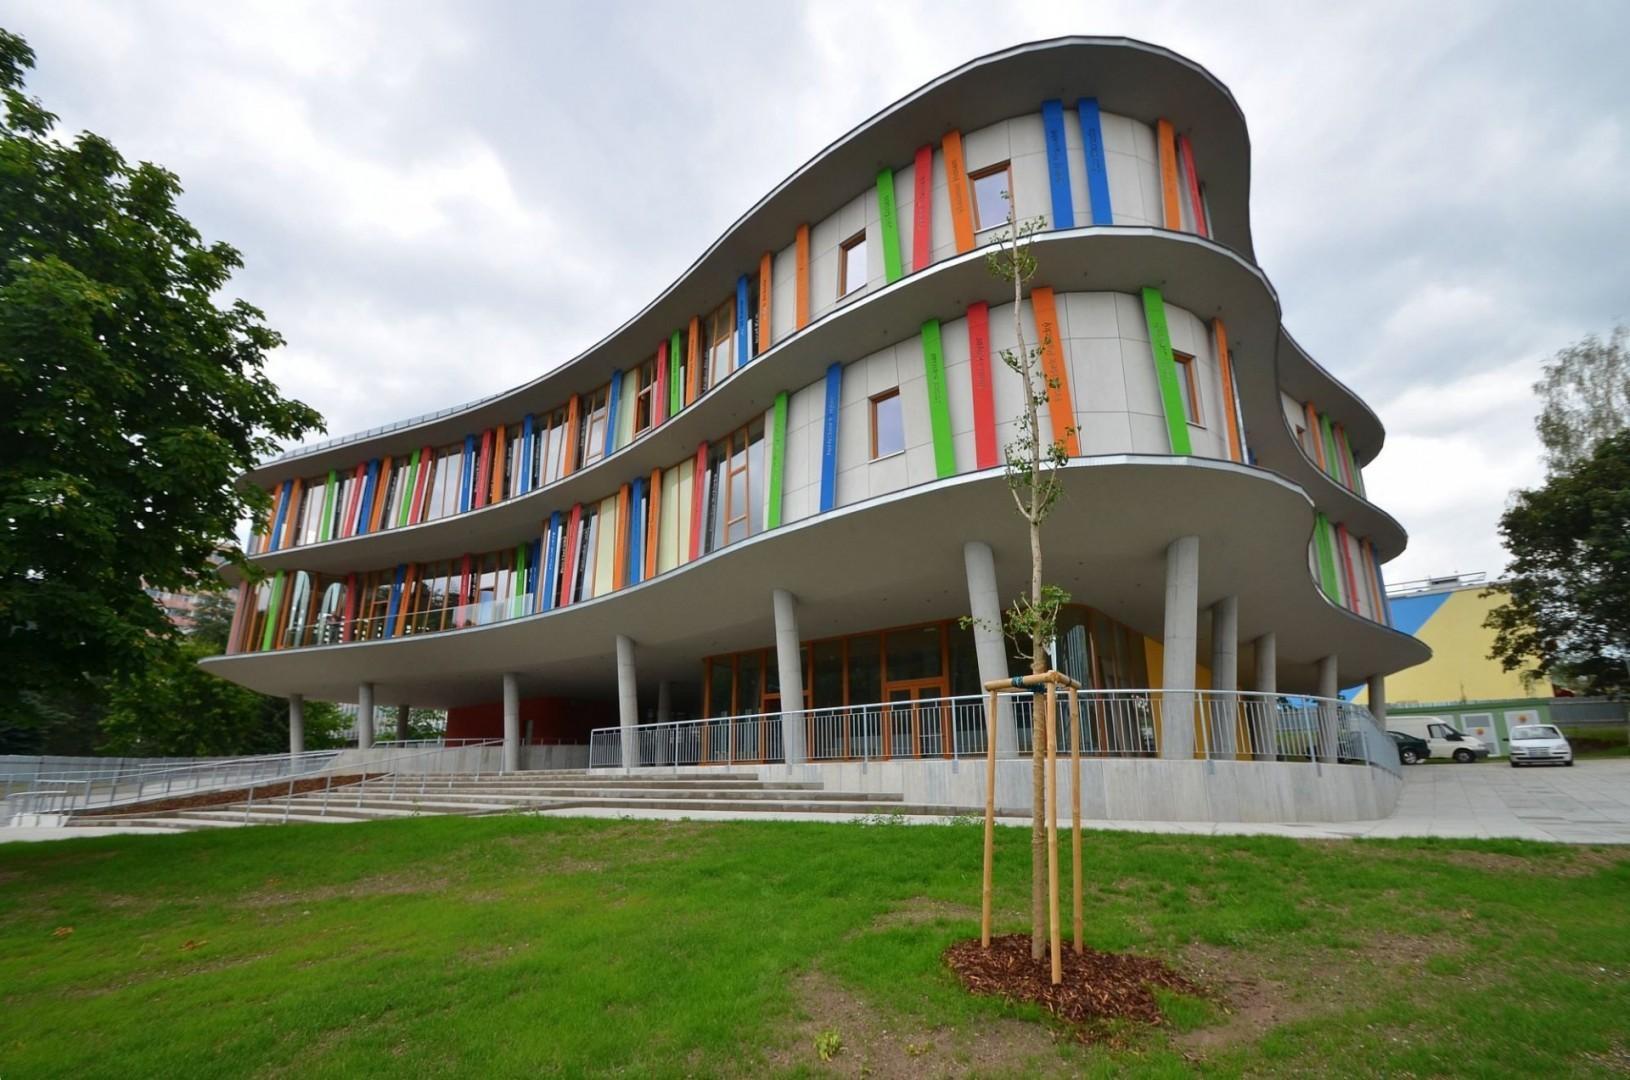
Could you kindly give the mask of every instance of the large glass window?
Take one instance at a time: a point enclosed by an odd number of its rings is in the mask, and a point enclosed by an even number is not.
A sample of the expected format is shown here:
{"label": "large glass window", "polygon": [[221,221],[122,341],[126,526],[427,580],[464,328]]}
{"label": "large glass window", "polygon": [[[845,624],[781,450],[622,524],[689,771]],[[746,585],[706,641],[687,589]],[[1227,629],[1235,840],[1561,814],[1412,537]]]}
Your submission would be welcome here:
{"label": "large glass window", "polygon": [[707,511],[706,550],[711,551],[762,531],[764,515],[765,485],[763,422],[757,421],[710,448],[705,497]]}
{"label": "large glass window", "polygon": [[943,673],[942,626],[939,622],[922,626],[890,631],[885,635],[886,676],[889,683],[939,678]]}
{"label": "large glass window", "polygon": [[970,176],[975,214],[975,229],[981,231],[996,228],[1006,224],[1010,212],[1011,172],[1009,162],[1005,161],[978,171]]}

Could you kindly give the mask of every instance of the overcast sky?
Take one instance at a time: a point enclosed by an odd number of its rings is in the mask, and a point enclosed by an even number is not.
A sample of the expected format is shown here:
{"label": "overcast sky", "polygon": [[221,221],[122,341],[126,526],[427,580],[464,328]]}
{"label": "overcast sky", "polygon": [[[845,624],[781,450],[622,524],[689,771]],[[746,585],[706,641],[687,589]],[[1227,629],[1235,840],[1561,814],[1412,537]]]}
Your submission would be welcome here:
{"label": "overcast sky", "polygon": [[1630,318],[1630,4],[1622,3],[1114,3],[842,3],[582,4],[554,11],[541,3],[144,3],[13,0],[0,22],[29,39],[40,59],[29,86],[71,131],[87,128],[111,139],[128,158],[157,161],[181,175],[185,211],[207,236],[239,246],[248,262],[232,290],[261,307],[290,343],[270,363],[284,391],[321,409],[336,435],[500,391],[567,360],[645,305],[750,205],[829,141],[926,80],[996,47],[1067,33],[1126,35],[1168,46],[1202,64],[1234,91],[1253,141],[1252,223],[1259,261],[1280,292],[1288,328],[1321,363],[1371,403],[1390,434],[1368,477],[1369,494],[1411,532],[1409,550],[1386,570],[1390,581],[1504,565],[1494,526],[1510,490],[1539,479],[1531,386],[1543,359],[1562,345]]}

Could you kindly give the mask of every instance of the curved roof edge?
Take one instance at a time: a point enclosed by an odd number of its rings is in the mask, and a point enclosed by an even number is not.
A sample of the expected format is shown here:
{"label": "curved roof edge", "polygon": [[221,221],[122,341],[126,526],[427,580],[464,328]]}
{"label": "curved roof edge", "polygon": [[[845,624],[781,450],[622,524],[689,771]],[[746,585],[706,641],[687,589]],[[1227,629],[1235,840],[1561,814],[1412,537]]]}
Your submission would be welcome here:
{"label": "curved roof edge", "polygon": [[[355,464],[354,450],[389,440],[407,442],[407,433],[507,399],[545,409],[604,382],[612,370],[649,347],[717,303],[732,281],[766,251],[786,246],[799,225],[833,213],[883,167],[904,168],[916,147],[936,141],[949,129],[973,130],[1039,108],[1043,100],[1096,96],[1104,110],[1151,122],[1162,116],[1175,117],[1194,145],[1196,158],[1205,165],[1214,232],[1254,263],[1249,214],[1250,143],[1244,116],[1230,90],[1200,65],[1166,48],[1131,38],[1075,35],[1024,43],[971,59],[881,109],[823,148],[738,218],[656,298],[593,345],[527,383],[466,403],[389,426],[292,450],[249,471],[243,481],[259,484],[312,468],[339,467],[326,460],[342,447],[347,464]],[[832,191],[851,193],[834,200]]]}

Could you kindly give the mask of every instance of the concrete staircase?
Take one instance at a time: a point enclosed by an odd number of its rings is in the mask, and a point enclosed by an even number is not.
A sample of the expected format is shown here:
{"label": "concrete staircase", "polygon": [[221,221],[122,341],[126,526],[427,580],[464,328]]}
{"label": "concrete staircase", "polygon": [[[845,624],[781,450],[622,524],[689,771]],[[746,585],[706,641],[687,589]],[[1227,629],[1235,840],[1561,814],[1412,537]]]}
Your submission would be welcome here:
{"label": "concrete staircase", "polygon": [[525,772],[499,776],[395,774],[372,778],[365,783],[308,793],[211,807],[72,818],[69,826],[144,829],[173,832],[256,824],[339,823],[432,815],[475,815],[518,812],[571,816],[717,819],[722,820],[770,816],[810,820],[855,820],[885,815],[927,820],[968,813],[968,809],[905,803],[900,794],[829,791],[822,782],[763,782],[755,773],[721,770],[716,773],[610,775],[578,770]]}

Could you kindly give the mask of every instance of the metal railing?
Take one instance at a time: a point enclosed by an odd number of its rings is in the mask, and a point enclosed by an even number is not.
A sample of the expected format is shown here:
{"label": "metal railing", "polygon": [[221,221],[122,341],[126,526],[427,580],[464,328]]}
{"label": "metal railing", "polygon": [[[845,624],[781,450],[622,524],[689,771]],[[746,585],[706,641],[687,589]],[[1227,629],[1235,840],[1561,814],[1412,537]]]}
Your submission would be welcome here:
{"label": "metal railing", "polygon": [[[1067,695],[1059,700],[1057,743],[1061,755],[1071,752],[1072,731],[1079,731],[1079,753],[1091,757],[1159,757],[1166,738],[1174,739],[1173,757],[1252,761],[1295,761],[1369,764],[1398,773],[1397,748],[1364,706],[1341,700],[1240,692],[1205,691],[1116,690],[1080,692],[1080,725],[1075,724]],[[626,746],[621,727],[596,728],[590,736],[590,768],[653,767],[779,763],[784,761],[787,728],[802,736],[805,760],[812,762],[858,761],[984,756],[988,746],[985,698],[979,695],[962,696],[638,725]],[[1026,756],[1032,751],[1037,696],[1021,691],[999,694],[998,755],[1008,757]]]}

